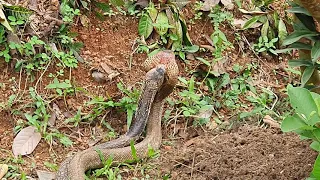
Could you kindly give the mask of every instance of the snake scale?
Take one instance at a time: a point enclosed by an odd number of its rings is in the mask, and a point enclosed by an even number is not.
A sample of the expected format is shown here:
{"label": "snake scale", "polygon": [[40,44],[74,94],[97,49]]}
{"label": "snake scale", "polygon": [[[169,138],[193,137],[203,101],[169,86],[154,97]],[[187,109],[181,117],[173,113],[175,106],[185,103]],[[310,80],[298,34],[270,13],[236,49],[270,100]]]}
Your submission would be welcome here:
{"label": "snake scale", "polygon": [[139,137],[146,126],[147,126],[146,137],[140,142],[134,145],[136,150],[136,154],[138,158],[143,158],[147,156],[148,146],[150,146],[154,149],[158,149],[160,147],[162,138],[161,129],[161,120],[163,104],[164,100],[172,91],[177,82],[178,71],[178,67],[175,61],[175,56],[173,52],[168,50],[164,50],[159,52],[153,56],[147,58],[143,65],[146,71],[149,71],[146,74],[145,81],[141,96],[140,96],[137,109],[134,120],[127,133],[117,139],[89,148],[86,150],[76,153],[75,155],[68,158],[61,164],[56,177],[57,180],[85,180],[85,171],[103,167],[103,165],[97,152],[98,148],[106,159],[111,156],[113,157],[113,162],[122,162],[131,159],[133,159],[130,144],[129,146],[131,140],[135,140]]}

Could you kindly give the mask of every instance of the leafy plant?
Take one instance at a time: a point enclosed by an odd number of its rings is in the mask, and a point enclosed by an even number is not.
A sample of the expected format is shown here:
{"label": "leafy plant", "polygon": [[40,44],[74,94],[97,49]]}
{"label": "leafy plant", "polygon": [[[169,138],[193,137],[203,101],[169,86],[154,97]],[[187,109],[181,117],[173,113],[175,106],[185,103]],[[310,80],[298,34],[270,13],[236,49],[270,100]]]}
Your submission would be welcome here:
{"label": "leafy plant", "polygon": [[[261,31],[260,37],[262,37],[258,44],[260,44],[272,42],[271,44],[275,45],[276,48],[279,48],[288,34],[286,24],[285,24],[283,19],[279,16],[278,12],[270,8],[270,4],[275,0],[260,0],[258,1],[254,1],[253,4],[254,5],[250,10],[240,9],[242,8],[239,9],[242,13],[251,15],[251,19],[250,17],[245,23],[242,28],[244,30],[251,28],[258,23],[262,24],[260,31]],[[272,54],[276,54],[274,51],[275,48],[268,48],[272,50],[266,52],[271,52]],[[268,39],[268,41],[265,40]]]}
{"label": "leafy plant", "polygon": [[275,55],[277,55],[276,48],[276,43],[278,40],[278,38],[276,38],[269,40],[267,36],[260,36],[258,42],[258,43],[253,45],[254,50],[259,53],[265,52],[269,52]]}
{"label": "leafy plant", "polygon": [[[320,130],[319,126],[320,120],[320,95],[312,92],[310,92],[306,89],[298,87],[292,87],[290,84],[288,87],[288,93],[290,100],[291,105],[295,111],[294,115],[286,117],[281,124],[281,130],[284,132],[294,132],[300,135],[301,139],[310,139],[313,141],[310,145],[311,148],[320,153]],[[320,171],[319,167],[320,159],[320,155],[319,155],[315,162],[313,170],[311,173],[311,179],[320,179]]]}
{"label": "leafy plant", "polygon": [[139,21],[138,31],[140,36],[141,36],[145,39],[149,38],[151,34],[155,31],[157,36],[159,37],[157,44],[164,46],[168,49],[175,51],[177,51],[179,56],[183,59],[185,59],[185,53],[187,52],[192,53],[198,51],[199,47],[191,44],[192,43],[188,34],[187,29],[186,23],[182,15],[179,11],[178,7],[173,3],[161,4],[162,8],[158,10],[152,2],[151,2],[147,8],[143,12]]}

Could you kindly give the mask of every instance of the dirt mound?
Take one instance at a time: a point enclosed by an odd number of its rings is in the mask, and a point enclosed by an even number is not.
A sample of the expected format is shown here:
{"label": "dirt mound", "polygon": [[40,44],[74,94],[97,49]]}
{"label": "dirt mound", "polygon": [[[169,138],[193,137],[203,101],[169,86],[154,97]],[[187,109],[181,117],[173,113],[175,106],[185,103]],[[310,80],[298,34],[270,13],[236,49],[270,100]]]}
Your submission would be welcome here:
{"label": "dirt mound", "polygon": [[309,142],[301,141],[297,135],[293,134],[284,134],[277,130],[271,129],[266,129],[246,125],[225,133],[214,136],[199,136],[186,142],[185,144],[179,145],[169,151],[162,152],[160,166],[164,173],[171,174],[172,179],[215,180],[257,179],[262,180],[273,179],[303,179],[309,176],[315,159],[317,154],[309,148]]}

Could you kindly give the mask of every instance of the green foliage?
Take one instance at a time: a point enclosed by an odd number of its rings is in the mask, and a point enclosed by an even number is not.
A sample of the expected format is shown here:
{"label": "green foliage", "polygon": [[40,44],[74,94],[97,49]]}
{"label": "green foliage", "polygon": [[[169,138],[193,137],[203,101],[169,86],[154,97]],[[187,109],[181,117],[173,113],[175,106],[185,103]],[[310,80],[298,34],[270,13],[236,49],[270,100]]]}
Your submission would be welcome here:
{"label": "green foliage", "polygon": [[254,1],[253,4],[254,6],[248,11],[240,8],[239,10],[243,13],[251,15],[251,18],[248,19],[241,29],[245,30],[251,28],[258,23],[263,23],[260,30],[261,32],[260,36],[259,41],[255,47],[255,50],[259,53],[264,52],[268,52],[277,55],[275,50],[281,46],[284,42],[284,40],[288,34],[286,25],[283,19],[279,16],[278,12],[273,10],[268,7],[274,0],[260,0],[258,1]]}
{"label": "green foliage", "polygon": [[[319,126],[320,120],[320,95],[309,91],[306,89],[298,87],[292,87],[290,84],[288,87],[288,93],[290,100],[291,105],[295,111],[295,114],[291,116],[291,115],[286,117],[281,124],[281,130],[284,132],[290,132],[292,131],[300,135],[304,139],[310,139],[314,142],[309,146],[313,149],[320,152],[320,130]],[[320,163],[319,156],[314,164],[314,168],[310,176],[313,178],[320,179],[319,161]]]}
{"label": "green foliage", "polygon": [[269,40],[267,36],[260,36],[259,39],[258,43],[253,45],[254,50],[259,53],[264,52],[269,52],[275,55],[277,55],[276,48],[276,43],[278,42],[278,38],[276,38]]}
{"label": "green foliage", "polygon": [[[199,47],[195,45],[192,45],[191,40],[188,34],[187,29],[186,23],[183,17],[179,12],[178,7],[174,4],[161,4],[166,8],[157,9],[153,3],[149,3],[149,6],[145,8],[139,21],[138,30],[139,34],[143,39],[139,45],[139,51],[149,52],[150,49],[160,48],[164,46],[166,49],[170,49],[174,51],[184,60],[186,52],[193,53],[199,50]],[[144,40],[150,37],[154,31],[159,38],[158,42],[152,45],[147,45]]]}
{"label": "green foliage", "polygon": [[[300,21],[294,24],[294,31],[290,35],[285,38],[282,44],[284,46],[289,46],[288,48],[280,50],[276,53],[281,53],[289,51],[293,49],[298,49],[311,50],[310,59],[307,55],[299,59],[289,61],[289,65],[294,66],[306,67],[302,74],[301,79],[301,85],[307,87],[311,89],[315,87],[313,84],[307,84],[315,70],[316,71],[319,70],[319,66],[320,48],[320,42],[318,38],[320,34],[316,29],[316,26],[312,16],[302,7],[292,2],[289,4],[293,7],[288,11],[296,14],[295,15]],[[307,39],[311,40],[311,44],[306,44],[302,42],[297,42],[302,39]]]}

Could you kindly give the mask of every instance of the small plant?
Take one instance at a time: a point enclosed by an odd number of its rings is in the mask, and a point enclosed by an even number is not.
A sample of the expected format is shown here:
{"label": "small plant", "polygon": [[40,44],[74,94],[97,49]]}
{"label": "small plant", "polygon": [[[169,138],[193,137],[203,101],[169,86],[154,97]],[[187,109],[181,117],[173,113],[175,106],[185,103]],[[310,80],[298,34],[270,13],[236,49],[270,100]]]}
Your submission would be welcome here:
{"label": "small plant", "polygon": [[267,36],[260,36],[258,42],[258,43],[253,45],[254,50],[258,53],[267,52],[269,52],[275,55],[277,55],[276,48],[276,44],[278,40],[278,38],[276,38],[269,40]]}
{"label": "small plant", "polygon": [[[275,49],[280,47],[282,44],[288,33],[287,31],[286,24],[285,24],[283,19],[279,16],[278,12],[272,9],[270,9],[270,4],[272,4],[274,0],[264,0],[260,1],[254,1],[251,8],[248,8],[251,10],[240,9],[242,8],[239,9],[242,13],[251,15],[251,19],[250,17],[243,26],[242,29],[245,30],[251,28],[258,23],[262,23],[261,29],[260,30],[261,32],[259,40],[258,45],[260,44],[262,48],[265,46],[266,50],[259,48],[258,47],[258,51],[265,52],[263,51],[269,52],[273,54],[277,54],[275,51]],[[264,44],[266,43],[271,43],[269,44]]]}
{"label": "small plant", "polygon": [[[185,52],[193,53],[198,51],[199,47],[192,44],[191,40],[188,34],[187,29],[186,23],[183,17],[179,12],[179,8],[175,4],[171,3],[167,4],[159,4],[164,8],[157,9],[155,5],[151,2],[147,8],[143,12],[140,19],[138,29],[139,35],[146,39],[150,37],[154,31],[156,32],[155,36],[159,37],[157,43],[158,45],[167,47],[165,49],[170,49],[177,52],[178,55],[183,59],[185,59]],[[146,45],[149,49],[151,46]]]}

